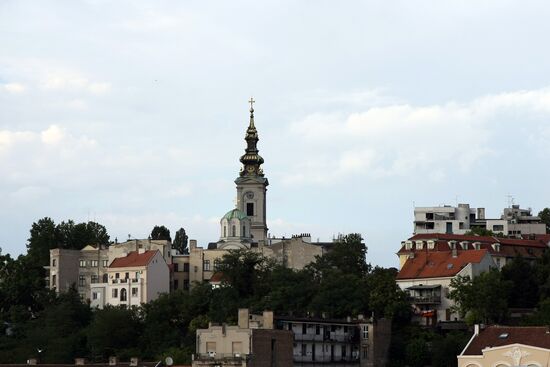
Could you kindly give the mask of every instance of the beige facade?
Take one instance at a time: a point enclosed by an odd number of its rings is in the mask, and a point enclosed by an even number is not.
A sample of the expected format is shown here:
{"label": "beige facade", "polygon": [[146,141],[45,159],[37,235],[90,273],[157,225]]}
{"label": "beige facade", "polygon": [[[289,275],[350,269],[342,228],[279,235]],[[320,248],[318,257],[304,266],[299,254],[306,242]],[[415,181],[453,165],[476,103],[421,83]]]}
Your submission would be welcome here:
{"label": "beige facade", "polygon": [[289,367],[293,366],[292,353],[292,333],[284,330],[274,330],[274,324],[273,313],[269,311],[264,312],[262,316],[250,315],[247,309],[239,309],[238,325],[210,325],[208,329],[199,329],[196,333],[196,352],[193,357],[192,367],[211,366],[274,366]]}
{"label": "beige facade", "polygon": [[550,366],[550,333],[547,327],[522,327],[492,326],[482,329],[476,324],[474,334],[460,355],[457,356],[458,362],[458,367],[545,367]]}

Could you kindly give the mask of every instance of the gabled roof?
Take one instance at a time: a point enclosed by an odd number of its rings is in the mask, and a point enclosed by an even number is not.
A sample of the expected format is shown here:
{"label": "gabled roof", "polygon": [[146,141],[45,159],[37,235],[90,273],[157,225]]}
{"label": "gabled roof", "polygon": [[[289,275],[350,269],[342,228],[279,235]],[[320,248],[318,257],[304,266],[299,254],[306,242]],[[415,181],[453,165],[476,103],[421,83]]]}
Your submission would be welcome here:
{"label": "gabled roof", "polygon": [[138,253],[137,251],[130,252],[127,256],[114,259],[109,268],[117,268],[132,267],[147,266],[153,258],[158,251],[159,250],[149,250],[142,253]]}
{"label": "gabled roof", "polygon": [[476,336],[474,336],[464,352],[460,355],[482,355],[482,350],[489,347],[496,347],[514,344],[522,344],[541,348],[550,349],[550,333],[548,327],[521,327],[499,326],[490,326],[483,330]]}
{"label": "gabled roof", "polygon": [[[492,255],[499,256],[512,257],[519,256],[527,258],[534,258],[541,257],[548,245],[546,236],[540,236],[533,240],[494,237],[488,236],[474,236],[450,234],[429,233],[431,234],[418,234],[408,239],[411,241],[424,241],[425,243],[422,250],[418,250],[415,245],[413,250],[406,250],[402,245],[397,254],[407,254],[413,252],[426,252],[449,251],[449,241],[457,241],[457,252],[468,251],[474,249],[473,243],[479,243],[479,247],[486,250]],[[435,245],[433,249],[428,249],[426,242],[430,240],[434,241]],[[464,250],[459,244],[464,241],[469,242],[468,249]],[[499,243],[501,249],[496,249],[491,245]]]}
{"label": "gabled roof", "polygon": [[415,253],[414,257],[407,260],[397,275],[397,279],[412,279],[425,278],[448,277],[454,276],[470,263],[480,263],[488,253],[487,250],[472,250],[460,252],[454,258],[451,251],[425,252]]}

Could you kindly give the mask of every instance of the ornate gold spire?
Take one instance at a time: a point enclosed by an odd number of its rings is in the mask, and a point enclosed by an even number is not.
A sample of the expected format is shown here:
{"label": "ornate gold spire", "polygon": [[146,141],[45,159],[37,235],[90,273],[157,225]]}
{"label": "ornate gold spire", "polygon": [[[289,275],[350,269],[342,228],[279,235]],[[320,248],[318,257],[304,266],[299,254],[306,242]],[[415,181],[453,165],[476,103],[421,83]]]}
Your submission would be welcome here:
{"label": "ornate gold spire", "polygon": [[250,104],[250,120],[249,125],[246,131],[245,139],[247,143],[247,146],[245,150],[245,154],[241,156],[240,161],[243,165],[240,172],[241,177],[249,176],[264,177],[263,171],[260,165],[264,163],[263,158],[258,154],[257,143],[259,139],[257,131],[254,122],[254,110],[253,105],[255,102],[253,98],[248,101]]}

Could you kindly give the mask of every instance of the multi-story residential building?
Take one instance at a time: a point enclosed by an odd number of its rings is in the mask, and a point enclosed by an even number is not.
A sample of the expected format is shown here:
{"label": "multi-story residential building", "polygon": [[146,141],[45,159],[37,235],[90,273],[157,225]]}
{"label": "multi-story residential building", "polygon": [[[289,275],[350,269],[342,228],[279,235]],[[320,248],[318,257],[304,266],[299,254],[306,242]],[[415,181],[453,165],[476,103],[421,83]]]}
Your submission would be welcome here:
{"label": "multi-story residential building", "polygon": [[532,239],[512,238],[506,238],[487,236],[476,236],[434,233],[435,234],[418,234],[401,243],[401,247],[398,252],[400,269],[413,254],[421,253],[447,251],[451,251],[455,249],[459,252],[471,250],[486,249],[493,259],[497,267],[501,268],[518,255],[531,262],[543,255],[545,250],[550,246],[550,235],[538,235],[532,236]]}
{"label": "multi-story residential building", "polygon": [[458,362],[458,367],[505,367],[518,366],[535,367],[550,366],[550,332],[548,326],[538,327],[526,327],[492,326],[483,329],[478,325],[475,325],[474,334],[462,352],[457,358]]}
{"label": "multi-story residential building", "polygon": [[54,249],[50,250],[50,265],[46,268],[48,272],[47,284],[49,284],[50,289],[54,289],[59,292],[65,292],[72,286],[76,287],[82,299],[89,299],[91,295],[90,290],[90,285],[105,282],[109,263],[108,252],[106,248],[87,246],[81,250],[59,249]]}
{"label": "multi-story residential building", "polygon": [[116,306],[121,305],[131,306],[149,302],[157,298],[160,294],[169,292],[169,268],[159,250],[141,250],[130,252],[127,256],[115,258],[109,266],[107,274],[107,282],[103,283],[96,283],[91,285],[91,306],[102,308],[107,304]]}
{"label": "multi-story residential building", "polygon": [[409,294],[417,312],[417,319],[427,325],[434,325],[438,322],[459,320],[459,316],[451,311],[453,304],[447,297],[451,280],[457,276],[468,276],[472,278],[492,267],[501,268],[514,258],[520,256],[530,262],[534,262],[538,258],[542,257],[549,244],[550,239],[548,235],[537,235],[532,239],[507,238],[433,233],[435,234],[418,234],[403,242],[398,252],[400,268],[397,278],[398,285]]}
{"label": "multi-story residential building", "polygon": [[209,329],[197,329],[196,334],[196,353],[193,357],[192,367],[225,366],[272,366],[289,367],[293,366],[292,353],[293,336],[291,332],[284,330],[274,330],[273,312],[265,311],[262,316],[250,315],[248,309],[240,309],[238,315],[238,324],[230,326],[226,325],[209,325]]}
{"label": "multi-story residential building", "polygon": [[497,234],[502,234],[507,236],[538,235],[546,233],[546,226],[538,216],[533,216],[530,209],[521,209],[519,205],[513,205],[509,208],[505,208],[500,218],[491,219],[485,217],[485,208],[471,208],[469,204],[458,204],[458,207],[447,205],[435,207],[415,207],[414,212],[414,234],[433,233],[463,234],[476,228],[481,228],[489,230]]}
{"label": "multi-story residential building", "polygon": [[285,316],[277,316],[275,320],[277,329],[293,331],[294,337],[293,353],[294,366],[312,366],[319,365],[342,366],[356,365],[362,367],[385,366],[387,359],[387,355],[391,337],[391,321],[384,319],[374,320],[365,318],[361,316],[355,319],[333,319],[306,317],[302,318]]}
{"label": "multi-story residential building", "polygon": [[461,251],[456,249],[448,251],[424,252],[412,253],[400,270],[397,276],[396,281],[399,287],[409,294],[410,300],[413,306],[416,321],[423,325],[434,326],[441,321],[460,321],[460,316],[452,310],[453,303],[448,297],[450,284],[452,279],[459,276],[468,276],[472,278],[496,265],[486,249]]}

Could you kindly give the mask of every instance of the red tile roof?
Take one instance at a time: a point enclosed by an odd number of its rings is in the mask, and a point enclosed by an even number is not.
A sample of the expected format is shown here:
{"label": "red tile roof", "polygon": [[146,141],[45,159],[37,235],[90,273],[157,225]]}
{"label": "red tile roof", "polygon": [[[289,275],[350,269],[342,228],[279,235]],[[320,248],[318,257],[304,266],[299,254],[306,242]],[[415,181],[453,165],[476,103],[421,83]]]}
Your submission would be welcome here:
{"label": "red tile roof", "polygon": [[149,250],[142,253],[138,253],[137,251],[130,252],[127,256],[119,258],[114,259],[109,268],[133,267],[144,266],[148,265],[158,251],[159,250]]}
{"label": "red tile roof", "polygon": [[[517,343],[541,348],[550,349],[550,333],[548,327],[521,327],[499,326],[490,326],[480,332],[479,335],[475,336],[462,355],[482,355],[482,350],[489,347],[498,347]],[[503,336],[509,334],[505,337]]]}
{"label": "red tile roof", "polygon": [[218,283],[223,281],[224,279],[225,281],[225,277],[223,273],[218,271],[219,272],[214,273],[210,279],[209,281],[212,283]]}
{"label": "red tile roof", "polygon": [[488,254],[487,250],[470,250],[457,253],[457,257],[453,257],[451,251],[425,252],[415,253],[414,258],[409,258],[405,263],[397,275],[397,279],[412,279],[423,278],[450,277],[454,276],[470,263],[479,263]]}
{"label": "red tile roof", "polygon": [[[427,252],[448,251],[450,250],[448,242],[453,240],[457,242],[456,248],[459,252],[464,251],[460,245],[460,242],[465,241],[469,242],[468,251],[473,249],[473,243],[478,241],[480,249],[486,249],[490,254],[511,257],[519,256],[529,258],[534,258],[541,257],[548,246],[546,235],[541,235],[534,240],[530,240],[510,238],[504,238],[485,236],[473,236],[450,234],[436,234],[418,234],[410,238],[411,241],[425,241],[432,240],[436,242],[433,250],[427,250],[427,245],[425,242],[422,250],[418,250],[415,245],[413,250],[406,250],[403,245],[398,252],[398,254],[405,254],[413,252]],[[496,243],[500,244],[500,251],[495,250],[492,245]]]}

